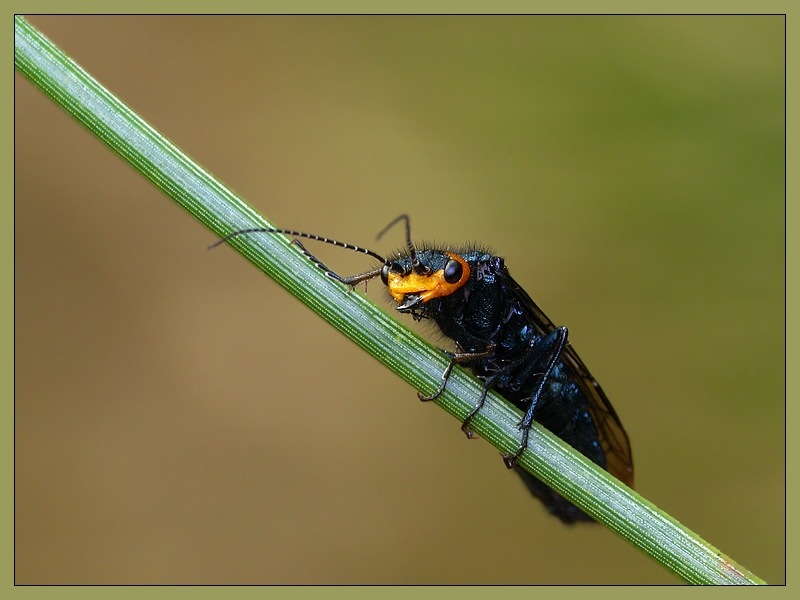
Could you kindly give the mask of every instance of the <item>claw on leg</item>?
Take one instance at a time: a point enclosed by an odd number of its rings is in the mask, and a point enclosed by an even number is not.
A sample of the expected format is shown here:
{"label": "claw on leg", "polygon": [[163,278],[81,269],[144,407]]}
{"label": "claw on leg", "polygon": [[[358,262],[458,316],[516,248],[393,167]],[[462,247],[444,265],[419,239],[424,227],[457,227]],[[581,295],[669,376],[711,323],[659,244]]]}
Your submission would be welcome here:
{"label": "claw on leg", "polygon": [[478,438],[477,434],[468,427],[469,420],[465,420],[461,427],[462,430],[468,439],[474,439]]}
{"label": "claw on leg", "polygon": [[478,403],[474,409],[468,414],[462,423],[461,429],[469,440],[477,438],[477,434],[468,427],[472,419],[479,413],[483,406],[488,393],[489,387],[485,385]]}
{"label": "claw on leg", "polygon": [[510,469],[516,467],[518,462],[528,445],[528,441],[530,429],[530,426],[526,426],[524,422],[519,424],[523,432],[520,444],[516,452],[512,455],[503,454],[503,460],[506,467]]}

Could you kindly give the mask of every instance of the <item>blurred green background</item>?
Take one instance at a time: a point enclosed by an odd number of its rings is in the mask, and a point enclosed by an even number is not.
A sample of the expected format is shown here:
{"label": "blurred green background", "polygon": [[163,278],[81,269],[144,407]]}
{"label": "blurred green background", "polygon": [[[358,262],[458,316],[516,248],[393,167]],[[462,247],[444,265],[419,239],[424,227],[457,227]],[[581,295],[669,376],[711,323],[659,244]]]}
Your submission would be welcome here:
{"label": "blurred green background", "polygon": [[[32,17],[30,21],[157,128],[279,226],[298,228],[389,252],[401,239],[374,241],[375,233],[401,211],[412,214],[415,239],[485,242],[505,257],[512,273],[556,323],[570,326],[570,339],[609,395],[633,442],[638,491],[770,583],[784,582],[784,343],[784,20],[780,17]],[[230,250],[205,251],[214,238],[17,74],[16,79],[16,405],[16,583],[671,583],[679,580],[602,527],[566,527],[547,515],[485,441],[467,442],[454,421],[365,355]],[[318,255],[345,275],[365,268],[363,258],[325,247]],[[379,285],[368,292],[383,303]]]}

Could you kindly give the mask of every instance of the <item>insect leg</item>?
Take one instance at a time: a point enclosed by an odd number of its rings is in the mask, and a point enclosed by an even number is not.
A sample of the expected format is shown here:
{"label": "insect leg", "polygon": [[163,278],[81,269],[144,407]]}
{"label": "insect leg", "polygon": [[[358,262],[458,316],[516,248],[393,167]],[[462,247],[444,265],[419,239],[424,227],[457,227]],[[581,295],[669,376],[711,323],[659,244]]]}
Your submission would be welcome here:
{"label": "insect leg", "polygon": [[448,365],[441,377],[441,382],[437,390],[432,395],[424,395],[418,391],[417,394],[420,401],[426,402],[434,400],[440,396],[443,392],[453,368],[456,363],[456,354],[445,352],[450,358]]}
{"label": "insect leg", "polygon": [[475,437],[475,433],[469,428],[469,424],[474,417],[483,407],[489,391],[493,388],[495,383],[503,373],[502,371],[486,379],[482,392],[477,405],[467,416],[462,423],[461,428],[469,440]]}
{"label": "insect leg", "polygon": [[536,391],[531,398],[530,404],[522,420],[518,425],[522,432],[522,437],[520,445],[517,450],[513,455],[503,455],[504,462],[508,468],[514,468],[528,444],[528,440],[535,410],[549,378],[560,357],[566,343],[568,331],[566,327],[559,327],[550,334],[545,340],[546,343],[553,346],[547,366],[541,377]]}
{"label": "insect leg", "polygon": [[476,359],[485,358],[494,351],[495,345],[491,344],[485,351],[473,353],[454,353],[443,351],[451,360],[441,377],[441,382],[438,389],[431,395],[425,396],[418,392],[417,394],[419,399],[424,402],[434,400],[442,394],[448,381],[453,368],[457,364],[464,364]]}

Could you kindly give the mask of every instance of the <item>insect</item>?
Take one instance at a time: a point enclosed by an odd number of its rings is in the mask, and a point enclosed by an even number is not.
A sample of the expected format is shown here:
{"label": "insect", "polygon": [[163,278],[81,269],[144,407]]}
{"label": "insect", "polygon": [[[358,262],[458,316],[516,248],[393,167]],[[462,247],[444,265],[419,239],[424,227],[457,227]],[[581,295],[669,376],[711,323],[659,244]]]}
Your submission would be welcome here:
{"label": "insect", "polygon": [[[399,222],[405,222],[405,248],[389,258],[365,248],[308,233],[284,229],[256,228],[235,231],[211,246],[215,247],[238,235],[261,233],[290,235],[308,258],[333,279],[350,286],[379,277],[401,313],[409,314],[416,320],[430,319],[456,346],[459,352],[447,352],[450,362],[442,377],[439,389],[430,396],[417,395],[424,401],[433,400],[443,392],[455,364],[466,366],[484,383],[483,391],[476,405],[463,422],[462,430],[471,438],[470,421],[481,409],[490,390],[496,391],[525,414],[520,422],[521,440],[516,453],[504,457],[506,466],[515,470],[532,493],[543,502],[550,512],[567,524],[593,519],[528,472],[514,467],[528,443],[530,430],[534,419],[597,464],[628,485],[633,487],[633,464],[629,441],[618,416],[601,388],[567,340],[567,327],[556,327],[508,272],[503,259],[478,246],[456,249],[433,247],[415,247],[411,239],[409,216],[399,216],[380,232],[378,239]],[[380,262],[380,266],[359,275],[342,277],[329,269],[305,248],[297,238],[306,238],[366,254]]]}

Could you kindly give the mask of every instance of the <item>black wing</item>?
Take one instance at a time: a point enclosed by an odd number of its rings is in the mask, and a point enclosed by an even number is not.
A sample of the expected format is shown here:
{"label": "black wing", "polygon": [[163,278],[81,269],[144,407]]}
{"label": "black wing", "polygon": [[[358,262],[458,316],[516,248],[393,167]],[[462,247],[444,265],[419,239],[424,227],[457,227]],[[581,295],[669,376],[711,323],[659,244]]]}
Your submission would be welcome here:
{"label": "black wing", "polygon": [[[606,470],[631,488],[634,484],[634,473],[631,448],[628,437],[616,413],[601,387],[591,374],[572,346],[567,343],[560,358],[572,374],[573,379],[587,400],[589,411],[592,417],[606,461]],[[555,325],[535,303],[527,293],[510,275],[504,267],[500,274],[506,284],[530,315],[533,323],[539,334],[545,336],[556,329]]]}

